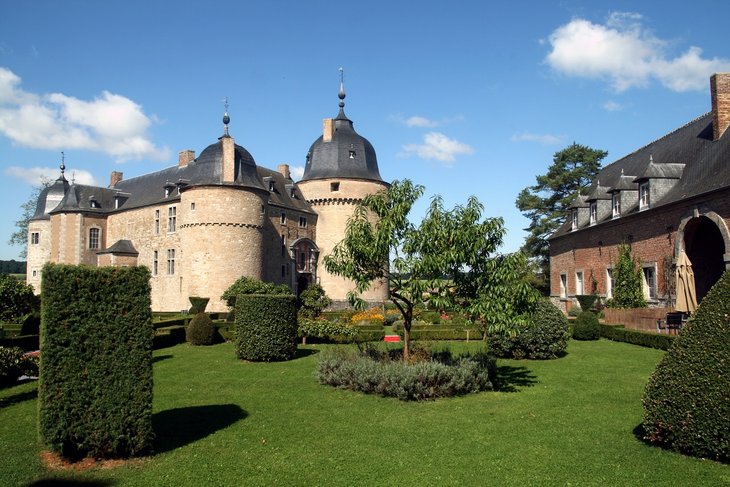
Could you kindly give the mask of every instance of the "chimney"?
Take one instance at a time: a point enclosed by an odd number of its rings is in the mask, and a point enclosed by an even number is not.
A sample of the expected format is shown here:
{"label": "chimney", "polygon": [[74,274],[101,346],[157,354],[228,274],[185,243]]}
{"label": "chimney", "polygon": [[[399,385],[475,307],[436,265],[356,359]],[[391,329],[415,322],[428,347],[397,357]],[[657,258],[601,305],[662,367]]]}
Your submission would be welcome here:
{"label": "chimney", "polygon": [[183,167],[194,161],[195,157],[195,151],[191,150],[184,150],[179,152],[179,167]]}
{"label": "chimney", "polygon": [[281,164],[277,166],[277,171],[284,176],[286,180],[291,180],[290,169],[288,164]]}
{"label": "chimney", "polygon": [[235,144],[234,139],[229,136],[224,136],[220,138],[222,145],[222,153],[223,151],[221,174],[221,182],[227,182],[231,183],[235,182]]}
{"label": "chimney", "polygon": [[334,119],[329,118],[323,120],[323,142],[331,142],[335,129]]}
{"label": "chimney", "polygon": [[111,174],[109,187],[113,187],[123,179],[123,173],[121,172],[116,171],[112,171]]}
{"label": "chimney", "polygon": [[727,129],[730,124],[730,73],[717,73],[711,76],[710,85],[711,83],[711,93],[713,124],[713,140],[718,140]]}

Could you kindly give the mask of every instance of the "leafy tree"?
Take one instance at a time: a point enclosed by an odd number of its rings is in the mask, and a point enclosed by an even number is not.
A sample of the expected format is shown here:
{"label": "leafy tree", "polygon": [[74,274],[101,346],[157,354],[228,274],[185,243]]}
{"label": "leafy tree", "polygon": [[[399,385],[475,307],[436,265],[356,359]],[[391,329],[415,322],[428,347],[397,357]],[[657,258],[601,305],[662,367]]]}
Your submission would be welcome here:
{"label": "leafy tree", "polygon": [[26,314],[31,312],[39,307],[39,301],[33,292],[32,286],[28,285],[9,275],[5,274],[0,274],[0,321],[7,322],[12,322],[17,320]]}
{"label": "leafy tree", "polygon": [[331,305],[332,301],[326,294],[322,286],[316,283],[311,283],[299,296],[299,308],[298,313],[301,318],[317,318],[327,307]]}
{"label": "leafy tree", "polygon": [[41,191],[51,184],[50,180],[43,178],[38,186],[34,186],[27,201],[20,206],[22,210],[21,218],[15,222],[16,231],[11,234],[7,244],[17,246],[21,246],[22,248],[19,254],[24,260],[27,256],[28,232],[28,225],[29,221],[35,214],[37,204]]}
{"label": "leafy tree", "polygon": [[619,247],[619,253],[618,260],[613,270],[614,281],[615,285],[613,292],[613,298],[610,302],[611,307],[620,308],[634,308],[647,307],[647,303],[644,296],[643,289],[643,285],[642,272],[632,255],[630,245],[626,243],[622,243]]}
{"label": "leafy tree", "polygon": [[[467,205],[445,211],[441,197],[434,198],[426,216],[418,228],[407,220],[413,204],[423,193],[424,187],[405,180],[393,182],[389,190],[365,197],[348,222],[345,237],[323,261],[328,272],[354,280],[357,289],[349,294],[350,302],[357,302],[359,293],[366,291],[374,280],[387,279],[390,287],[390,298],[402,315],[404,323],[404,360],[410,359],[410,336],[414,306],[427,302],[435,307],[444,308],[459,304],[486,326],[493,329],[505,327],[523,311],[518,303],[530,301],[531,287],[520,279],[525,260],[521,254],[495,255],[505,233],[501,218],[482,218],[483,206],[474,198],[469,198]],[[391,252],[394,258],[389,266]]]}
{"label": "leafy tree", "polygon": [[517,197],[516,206],[531,222],[526,229],[529,233],[522,249],[531,258],[537,261],[544,277],[548,275],[549,253],[547,238],[564,223],[569,205],[578,194],[583,194],[601,169],[601,161],[608,155],[606,151],[593,149],[583,145],[574,143],[555,153],[553,159],[553,163],[548,169],[547,174],[536,176],[536,184],[523,189]]}

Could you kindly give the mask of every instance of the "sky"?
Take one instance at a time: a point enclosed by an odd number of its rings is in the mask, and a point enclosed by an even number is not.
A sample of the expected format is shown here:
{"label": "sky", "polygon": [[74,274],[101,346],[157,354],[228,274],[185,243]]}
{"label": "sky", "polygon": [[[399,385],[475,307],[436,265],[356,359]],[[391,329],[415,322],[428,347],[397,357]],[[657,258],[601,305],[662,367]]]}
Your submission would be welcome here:
{"label": "sky", "polygon": [[708,79],[713,72],[730,72],[730,48],[726,36],[730,2],[719,0],[612,1],[560,0],[495,2],[477,1],[369,1],[365,2],[299,1],[204,1],[114,0],[104,1],[0,0],[0,258],[17,259],[21,248],[6,244],[24,203],[41,178],[57,179],[63,151],[67,177],[79,184],[108,185],[111,171],[122,171],[126,179],[177,164],[177,152],[191,148],[198,154],[223,134],[224,99],[228,98],[231,135],[265,168],[289,163],[295,178],[301,175],[309,146],[321,135],[322,119],[337,116],[341,66],[344,70],[346,112],[358,132],[374,145],[382,177],[389,181],[407,178],[425,186],[426,194],[413,208],[412,221],[419,222],[434,194],[442,196],[447,207],[463,203],[473,194],[484,204],[486,217],[503,217],[507,231],[502,251],[511,252],[522,246],[528,221],[514,205],[518,193],[548,169],[554,153],[575,142],[608,151],[605,166],[711,110]]}

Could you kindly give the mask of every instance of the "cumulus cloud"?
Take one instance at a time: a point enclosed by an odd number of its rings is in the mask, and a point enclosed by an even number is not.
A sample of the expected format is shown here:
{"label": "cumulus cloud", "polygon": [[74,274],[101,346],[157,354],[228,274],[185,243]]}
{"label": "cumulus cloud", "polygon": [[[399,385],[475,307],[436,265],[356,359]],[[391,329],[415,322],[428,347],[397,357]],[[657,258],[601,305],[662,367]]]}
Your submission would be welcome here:
{"label": "cumulus cloud", "polygon": [[291,166],[290,169],[290,174],[293,180],[296,181],[300,180],[303,176],[305,167],[301,166]]}
{"label": "cumulus cloud", "polygon": [[[52,181],[58,178],[60,172],[59,168],[47,167],[31,167],[31,168],[15,166],[9,166],[4,171],[5,175],[18,179],[32,185],[36,185],[40,184],[44,181]],[[85,170],[71,169],[67,168],[65,173],[68,180],[72,178],[76,184],[99,186],[98,183],[90,172]]]}
{"label": "cumulus cloud", "polygon": [[577,18],[556,29],[548,38],[551,49],[546,58],[547,63],[557,71],[570,76],[609,80],[613,88],[619,93],[634,87],[644,87],[652,80],[656,80],[669,89],[675,91],[706,90],[711,73],[730,70],[730,60],[723,58],[704,58],[699,47],[693,46],[679,56],[672,56],[669,52],[670,42],[657,37],[643,25],[641,15],[635,13],[613,12],[603,25]]}
{"label": "cumulus cloud", "polygon": [[141,106],[126,97],[105,91],[93,100],[83,100],[60,93],[36,94],[24,91],[21,87],[21,79],[10,70],[0,67],[0,132],[15,143],[26,147],[42,149],[72,149],[89,150],[108,154],[120,161],[146,158],[164,160],[170,157],[170,149],[157,147],[148,137],[147,131],[153,120],[144,113]]}
{"label": "cumulus cloud", "polygon": [[516,134],[511,137],[511,142],[535,142],[546,145],[554,145],[562,143],[564,139],[564,136],[559,136],[547,134],[536,134],[525,132],[521,134]]}
{"label": "cumulus cloud", "polygon": [[443,134],[438,132],[430,132],[424,135],[422,144],[408,144],[403,146],[404,154],[414,154],[423,159],[434,159],[445,163],[451,166],[455,161],[455,156],[462,154],[471,154],[475,151],[471,146],[450,138]]}
{"label": "cumulus cloud", "polygon": [[430,128],[438,126],[439,122],[423,117],[419,116],[411,116],[405,120],[405,124],[409,127],[426,127]]}
{"label": "cumulus cloud", "polygon": [[457,115],[440,119],[433,119],[418,115],[413,115],[405,118],[402,114],[395,114],[388,117],[393,121],[411,128],[433,128],[464,120],[463,115]]}
{"label": "cumulus cloud", "polygon": [[619,103],[612,100],[607,100],[603,105],[604,110],[611,112],[620,111],[624,109],[623,105]]}

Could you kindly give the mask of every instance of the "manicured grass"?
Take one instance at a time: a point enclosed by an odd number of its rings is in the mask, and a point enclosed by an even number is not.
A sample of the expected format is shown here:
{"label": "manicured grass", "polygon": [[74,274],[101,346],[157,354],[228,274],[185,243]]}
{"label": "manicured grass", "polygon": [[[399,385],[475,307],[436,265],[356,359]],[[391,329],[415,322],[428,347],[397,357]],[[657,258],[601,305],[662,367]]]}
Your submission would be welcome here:
{"label": "manicured grass", "polygon": [[[23,485],[40,479],[61,478],[100,482],[104,485],[542,485],[730,485],[730,466],[687,457],[643,444],[634,434],[642,415],[640,399],[647,378],[664,352],[602,340],[594,342],[571,342],[566,357],[551,361],[498,361],[507,390],[421,403],[410,403],[320,386],[313,376],[318,353],[325,345],[303,347],[294,361],[268,364],[237,362],[232,344],[195,348],[185,344],[156,351],[154,403],[158,453],[117,468],[68,473],[48,472],[40,465],[36,435],[35,384],[29,383],[0,391],[0,484]],[[481,343],[457,344],[453,348],[476,348]]]}

